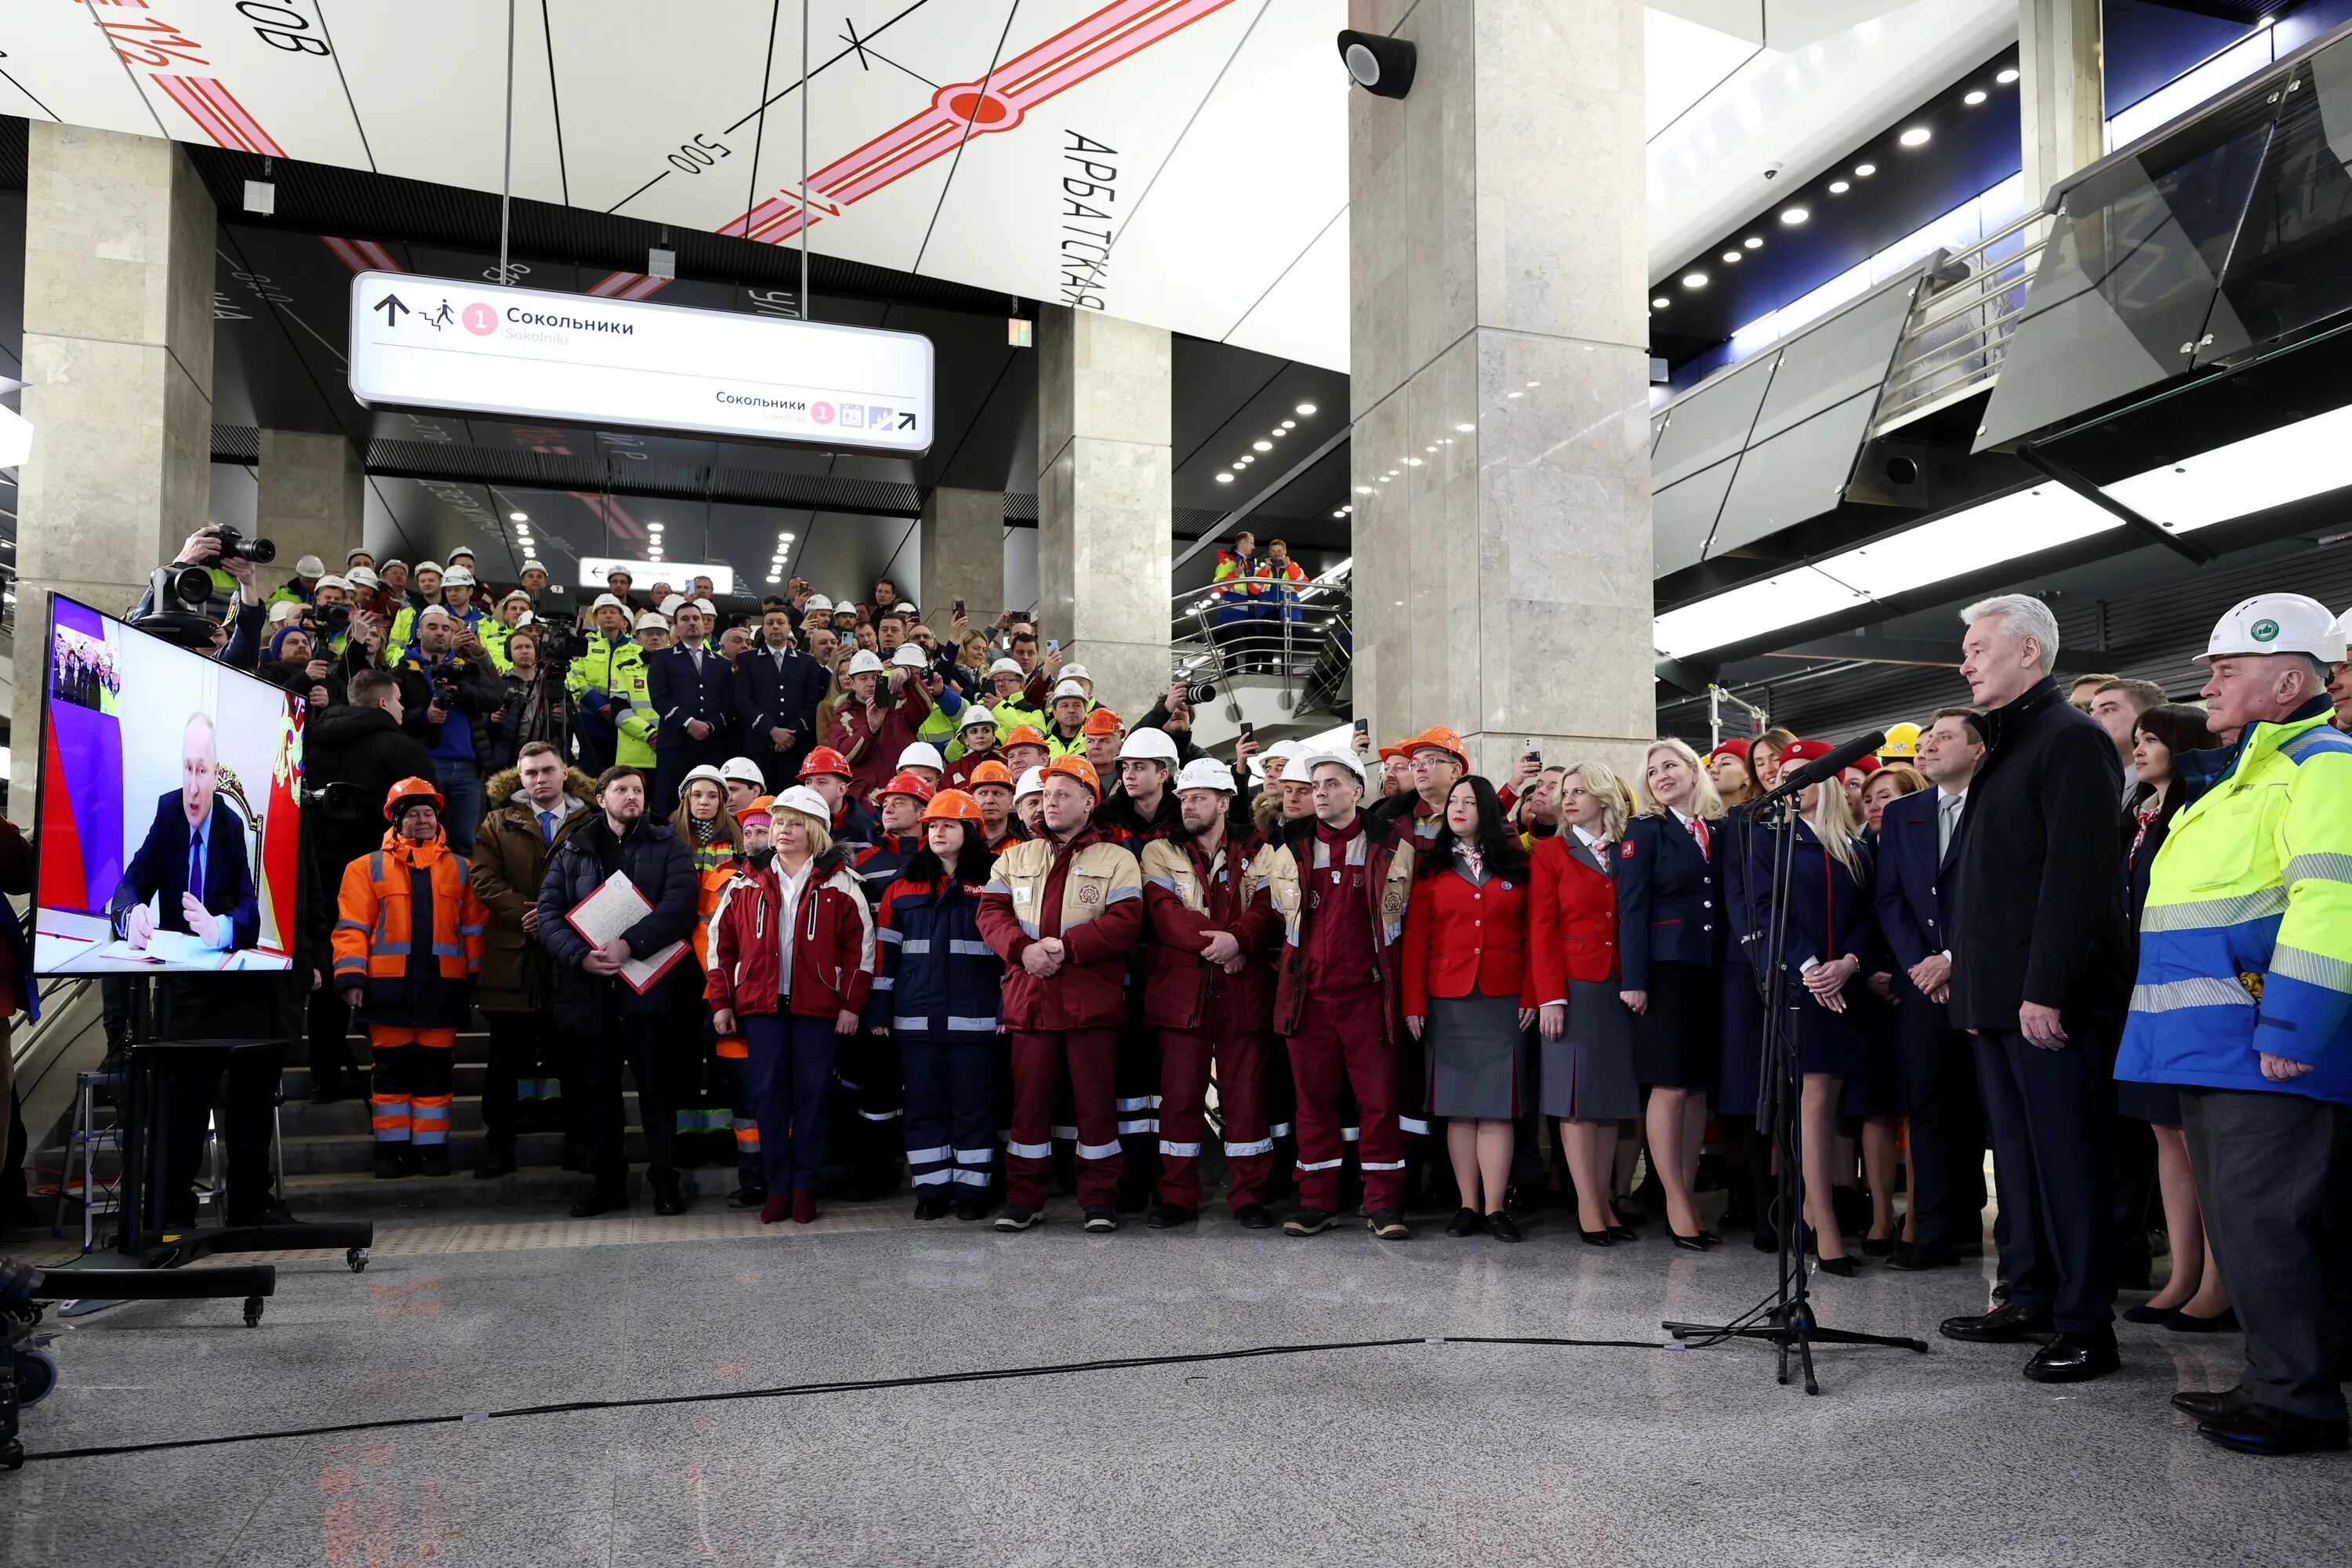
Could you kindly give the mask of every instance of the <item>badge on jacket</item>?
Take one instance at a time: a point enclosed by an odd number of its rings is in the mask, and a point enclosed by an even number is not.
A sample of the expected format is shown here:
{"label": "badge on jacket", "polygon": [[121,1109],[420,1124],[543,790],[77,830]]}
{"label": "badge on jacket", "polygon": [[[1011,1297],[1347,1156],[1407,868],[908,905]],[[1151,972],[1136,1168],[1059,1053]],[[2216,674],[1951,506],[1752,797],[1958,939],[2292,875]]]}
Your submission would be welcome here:
{"label": "badge on jacket", "polygon": [[1623,842],[1620,850],[1621,858],[1634,858],[1635,852],[1635,842],[1628,838]]}

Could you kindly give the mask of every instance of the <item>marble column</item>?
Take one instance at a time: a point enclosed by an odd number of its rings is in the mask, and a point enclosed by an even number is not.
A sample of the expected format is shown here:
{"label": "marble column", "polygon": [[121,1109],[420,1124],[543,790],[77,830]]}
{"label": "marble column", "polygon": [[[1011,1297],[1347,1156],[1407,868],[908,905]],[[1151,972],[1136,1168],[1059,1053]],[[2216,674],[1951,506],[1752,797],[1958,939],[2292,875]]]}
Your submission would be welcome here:
{"label": "marble column", "polygon": [[1642,0],[1350,0],[1350,26],[1412,40],[1418,74],[1402,102],[1355,90],[1349,97],[1352,455],[1356,708],[1384,743],[1436,723],[1462,731],[1478,770],[1500,777],[1532,736],[1550,762],[1586,756],[1629,767],[1654,729]]}
{"label": "marble column", "polygon": [[1039,444],[1038,617],[1041,638],[1061,637],[1067,658],[1087,666],[1100,700],[1131,721],[1150,707],[1170,680],[1171,486],[1171,341],[1169,331],[1083,310],[1045,305],[1038,320]]}
{"label": "marble column", "polygon": [[19,472],[18,595],[16,672],[20,702],[13,732],[13,777],[29,783],[38,776],[31,694],[40,690],[47,668],[41,636],[52,591],[121,615],[137,600],[152,569],[175,554],[183,539],[208,520],[214,347],[215,205],[184,153],[171,141],[35,121],[30,126],[26,216],[22,412],[36,428],[31,455]]}
{"label": "marble column", "polygon": [[2101,0],[2018,0],[2021,134],[2025,201],[2029,208],[2038,207],[2053,184],[2105,154],[2103,24]]}
{"label": "marble column", "polygon": [[963,598],[973,626],[984,627],[1005,605],[1003,496],[1002,491],[940,487],[926,500],[921,515],[918,584],[927,623],[942,639],[947,636],[954,600]]}
{"label": "marble column", "polygon": [[278,559],[262,572],[264,581],[273,585],[293,575],[294,563],[304,554],[318,554],[329,574],[342,573],[349,552],[363,544],[364,471],[359,453],[343,435],[265,429],[260,430],[256,534],[276,543]]}

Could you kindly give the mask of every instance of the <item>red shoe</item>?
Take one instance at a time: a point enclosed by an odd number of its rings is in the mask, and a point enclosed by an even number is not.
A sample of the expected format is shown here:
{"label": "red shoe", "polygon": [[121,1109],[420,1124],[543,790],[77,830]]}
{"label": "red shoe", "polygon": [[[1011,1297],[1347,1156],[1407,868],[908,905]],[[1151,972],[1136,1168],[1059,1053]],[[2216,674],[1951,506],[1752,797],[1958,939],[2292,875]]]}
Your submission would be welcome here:
{"label": "red shoe", "polygon": [[816,1210],[813,1190],[796,1188],[791,1194],[791,1215],[793,1222],[805,1225],[812,1223],[816,1216]]}
{"label": "red shoe", "polygon": [[791,1207],[790,1200],[782,1194],[769,1196],[761,1205],[760,1215],[762,1224],[774,1224],[785,1218]]}

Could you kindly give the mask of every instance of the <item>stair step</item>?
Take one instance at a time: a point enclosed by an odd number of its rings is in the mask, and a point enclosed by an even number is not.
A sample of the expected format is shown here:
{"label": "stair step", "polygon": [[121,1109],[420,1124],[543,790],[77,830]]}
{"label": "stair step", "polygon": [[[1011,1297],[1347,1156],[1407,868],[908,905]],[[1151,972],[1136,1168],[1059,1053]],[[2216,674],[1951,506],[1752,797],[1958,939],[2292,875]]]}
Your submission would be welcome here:
{"label": "stair step", "polygon": [[[342,1135],[373,1136],[373,1124],[370,1101],[362,1092],[349,1099],[319,1106],[289,1091],[280,1111],[280,1131],[286,1138]],[[482,1097],[478,1092],[453,1094],[448,1122],[453,1131],[483,1130]],[[633,1091],[624,1094],[625,1119],[634,1125],[638,1115],[638,1099]]]}
{"label": "stair step", "polygon": [[[586,1194],[590,1178],[551,1166],[528,1166],[513,1173],[490,1180],[475,1180],[467,1163],[461,1161],[450,1176],[436,1178],[411,1175],[394,1180],[377,1180],[371,1173],[330,1173],[287,1176],[284,1194],[289,1206],[300,1216],[352,1211],[431,1210],[499,1206],[536,1203],[566,1204]],[[633,1198],[642,1194],[642,1173],[632,1170],[627,1185]],[[712,1184],[706,1178],[702,1188],[707,1195]],[[708,1172],[705,1178],[720,1176],[720,1173]],[[719,1196],[732,1189],[731,1180]]]}

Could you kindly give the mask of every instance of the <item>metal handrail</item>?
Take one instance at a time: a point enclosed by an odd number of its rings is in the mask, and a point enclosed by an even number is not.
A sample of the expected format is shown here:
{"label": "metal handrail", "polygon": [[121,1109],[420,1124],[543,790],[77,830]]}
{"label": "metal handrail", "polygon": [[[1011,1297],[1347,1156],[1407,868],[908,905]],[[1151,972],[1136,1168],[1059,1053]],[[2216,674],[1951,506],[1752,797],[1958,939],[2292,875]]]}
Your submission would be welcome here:
{"label": "metal handrail", "polygon": [[1351,601],[1349,572],[1336,571],[1302,584],[1262,584],[1255,596],[1233,585],[1216,585],[1171,596],[1171,665],[1174,678],[1189,681],[1207,680],[1223,689],[1238,678],[1265,677],[1276,682],[1284,710],[1299,713],[1335,697],[1352,657]]}
{"label": "metal handrail", "polygon": [[2024,292],[2031,285],[2033,258],[2047,246],[2047,233],[2029,236],[2012,253],[1992,258],[1988,252],[2036,225],[2042,215],[2031,212],[1960,251],[1948,255],[1933,271],[1943,282],[1923,292],[1907,324],[1873,421],[1872,433],[1877,436],[1955,397],[1973,392],[1995,380],[2006,357],[2007,343],[2026,310]]}

